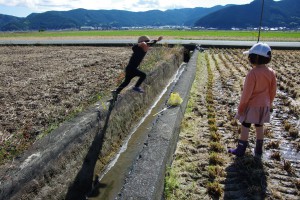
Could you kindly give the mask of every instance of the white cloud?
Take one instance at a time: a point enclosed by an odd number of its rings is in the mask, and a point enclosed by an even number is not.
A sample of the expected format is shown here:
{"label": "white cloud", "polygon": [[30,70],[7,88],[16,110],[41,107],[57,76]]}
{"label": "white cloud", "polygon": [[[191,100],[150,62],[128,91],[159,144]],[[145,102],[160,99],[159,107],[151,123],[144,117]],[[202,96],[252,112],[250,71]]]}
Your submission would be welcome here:
{"label": "white cloud", "polygon": [[91,9],[95,10],[104,9],[114,9],[134,11],[140,11],[153,10],[155,9],[162,10],[180,8],[209,7],[217,5],[236,4],[246,4],[251,2],[254,0],[187,0],[174,0],[170,1],[162,0],[0,0],[0,5],[4,6],[8,6],[23,7],[28,8],[36,12],[44,12],[50,10],[69,10],[79,8]]}
{"label": "white cloud", "polygon": [[38,0],[0,0],[0,4],[3,5],[10,6],[25,7],[35,7],[35,5],[40,1]]}

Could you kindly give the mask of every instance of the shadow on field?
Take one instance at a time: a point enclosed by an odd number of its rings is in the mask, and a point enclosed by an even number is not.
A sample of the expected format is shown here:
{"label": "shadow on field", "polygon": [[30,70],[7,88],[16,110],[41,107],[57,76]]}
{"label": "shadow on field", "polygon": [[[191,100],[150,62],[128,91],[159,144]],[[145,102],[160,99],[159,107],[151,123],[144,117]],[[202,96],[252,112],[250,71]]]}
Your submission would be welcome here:
{"label": "shadow on field", "polygon": [[[107,128],[108,128],[108,124],[112,109],[113,109],[116,101],[117,96],[114,97],[114,98],[110,100],[110,104],[104,125],[102,130],[99,131],[95,137],[84,160],[83,164],[75,179],[73,183],[69,188],[67,194],[65,198],[67,200],[85,200],[94,187],[96,186],[99,188],[104,188],[108,186],[104,184],[99,184],[98,178],[97,175],[94,181],[93,179],[94,173],[94,169],[103,145],[103,140],[105,136]],[[99,195],[94,192],[93,195]]]}
{"label": "shadow on field", "polygon": [[254,157],[250,155],[247,155],[239,159],[238,156],[231,165],[226,168],[226,172],[227,174],[224,187],[224,200],[235,199],[265,199],[266,195],[267,186],[266,173],[261,159]]}

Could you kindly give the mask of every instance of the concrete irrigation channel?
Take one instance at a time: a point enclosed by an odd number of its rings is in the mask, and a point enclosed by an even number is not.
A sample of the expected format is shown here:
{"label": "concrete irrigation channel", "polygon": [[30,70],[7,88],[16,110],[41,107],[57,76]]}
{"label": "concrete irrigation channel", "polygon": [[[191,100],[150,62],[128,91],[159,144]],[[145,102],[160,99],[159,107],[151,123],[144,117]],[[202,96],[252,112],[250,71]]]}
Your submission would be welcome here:
{"label": "concrete irrigation channel", "polygon": [[[107,184],[101,184],[101,180],[118,161],[118,157],[127,147],[131,140],[138,138],[133,135],[142,123],[147,122],[147,126],[138,130],[142,136],[138,142],[143,145],[137,145],[131,157],[132,161],[126,160],[128,166],[120,166],[124,169],[124,176],[120,180],[122,184],[118,183],[119,191],[113,190],[111,197],[123,199],[133,198],[160,199],[163,193],[165,169],[170,165],[178,137],[179,127],[188,99],[189,91],[194,79],[198,51],[194,51],[189,62],[182,65],[184,58],[183,54],[175,55],[167,61],[161,63],[157,70],[150,73],[145,83],[145,94],[137,94],[129,90],[124,93],[116,102],[111,112],[109,108],[110,104],[105,100],[99,102],[71,120],[66,122],[47,136],[39,140],[29,149],[13,161],[11,165],[6,165],[0,169],[0,173],[5,175],[5,180],[0,185],[0,199],[83,199],[90,198],[101,199],[101,195],[109,194],[111,187]],[[157,112],[165,108],[170,93],[175,91],[181,95],[183,102],[180,106],[166,109],[162,112],[153,116]],[[117,154],[104,171],[99,171],[100,166],[104,162],[101,158],[113,153]],[[141,117],[147,112],[150,117]]]}
{"label": "concrete irrigation channel", "polygon": [[[188,64],[182,64],[173,78],[159,96],[146,116],[142,120],[137,129],[133,131],[132,137],[128,143],[127,149],[121,151],[119,160],[110,169],[100,180],[90,195],[91,199],[161,199],[163,193],[164,183],[164,176],[166,167],[170,165],[177,143],[180,123],[183,116],[188,99],[190,89],[195,75],[197,50]],[[171,92],[175,92],[180,93],[184,101],[180,106],[174,107],[167,107],[166,104]],[[130,161],[130,165],[125,165],[130,167],[123,175],[119,172],[124,170],[124,163]]]}

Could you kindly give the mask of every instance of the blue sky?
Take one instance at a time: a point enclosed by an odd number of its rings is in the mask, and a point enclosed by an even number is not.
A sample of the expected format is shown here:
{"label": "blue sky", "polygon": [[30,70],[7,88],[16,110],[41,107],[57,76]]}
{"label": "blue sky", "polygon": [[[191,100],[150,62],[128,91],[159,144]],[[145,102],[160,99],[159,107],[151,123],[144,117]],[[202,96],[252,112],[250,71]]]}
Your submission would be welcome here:
{"label": "blue sky", "polygon": [[63,11],[70,10],[78,8],[82,8],[94,10],[106,9],[107,10],[113,9],[133,11],[142,11],[158,9],[159,10],[163,10],[181,8],[207,7],[211,7],[216,5],[237,4],[248,4],[254,0],[169,0],[171,1],[163,0],[0,0],[0,14],[4,14],[9,15],[20,17],[25,17],[32,13],[39,13],[54,10],[59,11]]}

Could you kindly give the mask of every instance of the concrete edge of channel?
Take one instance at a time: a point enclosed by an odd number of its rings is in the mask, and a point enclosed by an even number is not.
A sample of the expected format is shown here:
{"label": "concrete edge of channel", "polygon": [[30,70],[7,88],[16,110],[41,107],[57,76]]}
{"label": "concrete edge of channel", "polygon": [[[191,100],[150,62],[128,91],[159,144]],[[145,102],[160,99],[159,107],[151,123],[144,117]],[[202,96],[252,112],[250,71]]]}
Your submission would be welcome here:
{"label": "concrete edge of channel", "polygon": [[197,60],[199,51],[194,51],[193,54],[180,78],[176,83],[172,91],[179,93],[183,100],[182,104],[176,107],[170,108],[165,111],[157,117],[153,126],[149,132],[147,141],[139,156],[133,165],[131,170],[126,179],[123,187],[118,196],[118,199],[152,199],[159,200],[163,198],[164,185],[164,181],[166,169],[171,164],[176,147],[179,135],[180,126],[188,101],[191,88],[195,78]]}
{"label": "concrete edge of channel", "polygon": [[[68,162],[84,158],[84,155],[80,155],[78,152],[82,151],[99,132],[101,122],[103,122],[107,113],[107,109],[93,107],[81,113],[75,118],[66,122],[42,139],[37,141],[26,151],[16,159],[2,167],[1,165],[1,174],[5,174],[6,178],[5,182],[0,183],[0,199],[29,199],[30,195],[33,191],[36,193],[45,185],[44,182],[49,182],[51,178],[57,176],[65,167]],[[65,157],[66,153],[70,157]],[[72,158],[70,160],[71,154],[73,154]],[[65,175],[66,180],[68,175]]]}
{"label": "concrete edge of channel", "polygon": [[[0,199],[32,199],[37,197],[47,199],[73,199],[75,194],[77,199],[82,199],[90,190],[94,180],[93,174],[99,154],[103,148],[107,151],[111,143],[117,142],[115,138],[125,138],[118,135],[115,132],[114,120],[110,120],[110,124],[114,129],[109,131],[110,137],[106,145],[102,143],[102,139],[108,137],[103,133],[103,129],[108,113],[108,103],[99,102],[74,118],[69,121],[65,122],[58,128],[40,140],[36,142],[25,152],[17,158],[12,161],[0,167]],[[146,90],[148,95],[156,95],[162,87],[169,79],[182,61],[182,55],[175,55],[169,60],[162,63],[163,67],[159,67],[157,72],[153,71],[145,82],[145,85],[150,84],[154,87]],[[122,116],[128,117],[129,109],[138,105],[140,111],[143,106],[146,108],[149,102],[152,102],[151,97],[143,95],[135,95],[135,105],[128,106],[128,102],[132,102],[132,96],[131,92],[127,92],[121,101],[118,101],[112,115],[112,119],[118,119]],[[122,130],[128,130],[134,121],[126,119],[127,123],[122,123]],[[122,110],[123,104],[127,105],[125,110]],[[157,81],[159,75],[161,82]]]}

